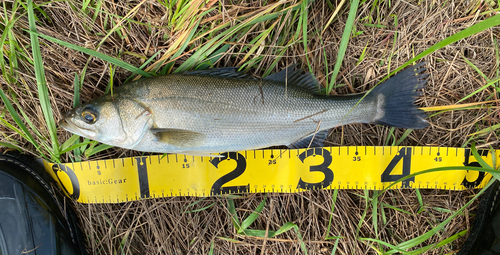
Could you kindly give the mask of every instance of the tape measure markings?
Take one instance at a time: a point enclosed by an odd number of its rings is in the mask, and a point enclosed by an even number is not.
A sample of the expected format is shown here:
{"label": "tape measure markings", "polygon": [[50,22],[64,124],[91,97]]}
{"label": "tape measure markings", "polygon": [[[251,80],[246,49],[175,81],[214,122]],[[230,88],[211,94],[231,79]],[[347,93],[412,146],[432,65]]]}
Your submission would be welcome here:
{"label": "tape measure markings", "polygon": [[[121,158],[121,164],[117,164],[116,159],[103,160],[63,164],[44,163],[48,171],[62,186],[64,191],[82,203],[121,202],[154,197],[177,196],[204,196],[237,193],[278,192],[289,193],[320,189],[382,189],[409,174],[440,166],[480,166],[470,154],[470,149],[450,148],[428,147],[389,147],[355,146],[353,147],[328,147],[291,150],[273,149],[222,153],[227,157],[202,157],[171,154],[164,156],[159,155],[127,158]],[[492,176],[483,172],[458,170],[429,173],[412,177],[402,182],[397,188],[434,188],[460,190],[483,187]],[[489,163],[493,162],[488,150],[478,150],[479,154]]]}

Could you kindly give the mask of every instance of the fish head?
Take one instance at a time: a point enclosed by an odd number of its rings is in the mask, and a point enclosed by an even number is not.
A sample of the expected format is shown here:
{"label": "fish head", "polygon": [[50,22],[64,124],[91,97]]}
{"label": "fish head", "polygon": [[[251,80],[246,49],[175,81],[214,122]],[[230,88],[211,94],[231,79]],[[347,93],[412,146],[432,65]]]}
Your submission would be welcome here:
{"label": "fish head", "polygon": [[64,119],[60,121],[59,125],[66,130],[75,134],[106,144],[120,147],[133,149],[133,147],[139,143],[152,124],[151,113],[148,108],[135,100],[127,99],[113,98],[108,95],[75,108],[64,115]]}

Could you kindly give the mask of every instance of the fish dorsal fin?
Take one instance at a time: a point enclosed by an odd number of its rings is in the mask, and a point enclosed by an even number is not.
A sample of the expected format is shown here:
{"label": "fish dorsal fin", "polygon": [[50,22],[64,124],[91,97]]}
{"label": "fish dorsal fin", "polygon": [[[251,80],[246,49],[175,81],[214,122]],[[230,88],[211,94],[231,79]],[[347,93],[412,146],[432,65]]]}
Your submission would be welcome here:
{"label": "fish dorsal fin", "polygon": [[[289,147],[287,148],[294,149],[313,147],[322,147],[324,146],[324,142],[329,134],[329,130],[327,129],[328,130],[324,130],[318,131],[318,132],[301,139],[287,146]],[[312,142],[310,141],[313,140]]]}
{"label": "fish dorsal fin", "polygon": [[180,147],[191,147],[200,145],[206,139],[206,135],[198,132],[187,130],[179,129],[157,128],[152,128],[151,131],[156,137],[158,141],[168,144]]}
{"label": "fish dorsal fin", "polygon": [[264,80],[267,80],[279,82],[285,82],[289,85],[303,88],[311,93],[316,94],[320,94],[319,91],[320,86],[318,82],[313,75],[309,73],[305,73],[300,69],[296,69],[298,65],[296,64],[292,64],[281,71],[277,73],[271,75],[264,78]]}
{"label": "fish dorsal fin", "polygon": [[203,70],[199,70],[183,72],[182,74],[190,75],[209,76],[223,77],[232,78],[257,79],[255,77],[249,74],[241,72],[238,71],[239,67],[226,67],[222,68],[212,68]]}

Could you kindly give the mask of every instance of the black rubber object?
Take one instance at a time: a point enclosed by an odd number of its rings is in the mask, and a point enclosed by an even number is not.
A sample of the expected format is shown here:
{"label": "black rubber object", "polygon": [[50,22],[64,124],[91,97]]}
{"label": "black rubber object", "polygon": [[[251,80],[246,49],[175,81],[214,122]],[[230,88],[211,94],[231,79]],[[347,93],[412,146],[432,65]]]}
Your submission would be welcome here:
{"label": "black rubber object", "polygon": [[457,255],[500,255],[500,205],[499,207],[500,199],[500,183],[497,179],[493,184],[482,196],[477,210],[475,219],[469,235],[466,241],[461,248]]}
{"label": "black rubber object", "polygon": [[50,254],[64,255],[69,254],[73,255],[86,254],[82,232],[78,225],[76,216],[69,204],[64,207],[60,204],[61,195],[53,190],[49,184],[52,180],[43,167],[37,164],[29,157],[19,154],[7,154],[0,152],[0,255],[15,254],[43,255]]}

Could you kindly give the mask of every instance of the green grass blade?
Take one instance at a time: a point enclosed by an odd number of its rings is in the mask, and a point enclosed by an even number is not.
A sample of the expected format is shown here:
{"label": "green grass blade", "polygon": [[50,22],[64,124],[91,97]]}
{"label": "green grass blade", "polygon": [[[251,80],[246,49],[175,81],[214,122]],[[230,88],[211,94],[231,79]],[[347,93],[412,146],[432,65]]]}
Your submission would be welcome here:
{"label": "green grass blade", "polygon": [[203,197],[194,202],[184,207],[183,206],[183,211],[198,204],[199,203],[200,203],[206,199],[208,197]]}
{"label": "green grass blade", "polygon": [[[168,63],[165,66],[162,70],[161,73],[163,75],[171,72],[173,65],[174,67],[175,61],[171,61],[179,57],[185,50],[189,44],[195,34],[196,30],[197,29],[192,29],[188,35],[185,41],[177,51],[177,52],[174,53],[171,58],[172,60]],[[196,27],[198,27],[201,20],[196,24]]]}
{"label": "green grass blade", "polygon": [[486,80],[489,80],[487,76],[478,68],[464,56],[462,54],[462,57],[466,63],[470,66],[479,74]]}
{"label": "green grass blade", "polygon": [[395,146],[399,146],[410,133],[413,132],[413,129],[406,129],[402,136],[401,136],[395,144]]}
{"label": "green grass blade", "polygon": [[[479,154],[476,148],[475,147],[475,143],[473,143],[471,147],[471,150],[474,157],[479,164],[485,169],[491,170],[493,172],[490,172],[495,178],[500,180],[500,172],[496,171],[496,169],[491,166],[489,166],[486,162]],[[492,155],[495,155],[493,151]]]}
{"label": "green grass blade", "polygon": [[1,124],[9,129],[13,130],[13,131],[21,136],[25,139],[29,141],[30,139],[23,131],[17,128],[6,120],[4,118],[0,117],[0,124]]}
{"label": "green grass blade", "polygon": [[21,148],[18,146],[16,145],[18,144],[10,143],[0,142],[0,147],[4,147],[19,150],[17,151],[22,152]]}
{"label": "green grass blade", "polygon": [[337,254],[336,253],[337,247],[338,247],[338,243],[340,240],[341,239],[336,239],[335,242],[334,246],[332,250],[331,255]]}
{"label": "green grass blade", "polygon": [[382,221],[383,225],[386,225],[387,223],[387,216],[386,218],[384,207],[385,209],[384,204],[385,203],[381,203],[380,205],[380,209]]}
{"label": "green grass blade", "polygon": [[211,243],[209,251],[209,255],[213,255],[214,253],[214,248],[215,244],[213,239],[211,242]]}
{"label": "green grass blade", "polygon": [[430,250],[431,249],[436,249],[445,245],[450,244],[457,239],[465,235],[468,231],[467,229],[466,229],[450,237],[443,240],[436,244],[432,244],[421,248],[414,251],[408,252],[407,253],[407,254],[412,255],[422,254]]}
{"label": "green grass blade", "polygon": [[[35,18],[33,8],[33,2],[30,0],[28,0],[27,11],[28,9],[28,16],[30,31],[31,45],[34,63],[35,73],[38,90],[39,98],[42,110],[47,126],[50,136],[52,144],[52,151],[54,155],[59,155],[59,145],[57,137],[57,131],[55,121],[52,112],[48,90],[46,83],[45,74],[40,49],[38,38],[36,35],[36,29]],[[58,158],[53,159],[58,161]]]}
{"label": "green grass blade", "polygon": [[373,194],[374,194],[374,196],[371,201],[372,213],[372,224],[375,232],[375,236],[377,239],[379,235],[378,232],[378,192],[376,189]]}
{"label": "green grass blade", "polygon": [[446,38],[439,42],[426,49],[426,50],[419,54],[415,57],[399,67],[392,72],[386,77],[379,82],[379,84],[395,73],[403,69],[411,64],[440,49],[446,46],[468,37],[481,32],[487,29],[500,25],[500,15],[496,15],[471,26]]}
{"label": "green grass blade", "polygon": [[74,96],[73,107],[77,107],[79,105],[80,97],[80,81],[79,77],[77,73],[75,73],[74,86]]}
{"label": "green grass blade", "polygon": [[329,219],[328,227],[327,228],[327,232],[325,240],[329,240],[331,238],[330,234],[331,226],[333,218],[333,214],[334,212],[335,206],[337,199],[339,190],[337,189],[335,189],[332,198],[332,204],[331,213]]}
{"label": "green grass blade", "polygon": [[[356,231],[356,235],[357,237],[360,231],[361,231],[361,227],[362,225],[365,221],[366,216],[368,211],[369,201],[370,199],[368,195],[368,190],[363,190],[364,194],[364,196],[358,195],[363,198],[364,198],[365,204],[365,208],[361,217],[358,223]],[[375,196],[375,198],[378,198],[378,196]]]}
{"label": "green grass blade", "polygon": [[[362,241],[373,242],[383,245],[392,249],[402,254],[406,254],[405,250],[402,249],[394,245],[388,243],[381,240],[370,238],[359,238],[358,240]],[[386,254],[391,254],[389,253],[383,253]]]}
{"label": "green grass blade", "polygon": [[192,210],[188,211],[186,211],[186,213],[190,213],[203,211],[208,209],[215,205],[216,203],[217,202],[213,202],[213,203],[209,205],[202,208]]}
{"label": "green grass blade", "polygon": [[[207,42],[200,48],[196,50],[193,55],[177,68],[175,72],[179,72],[188,70],[192,68],[198,64],[204,57],[210,55],[219,47],[243,29],[243,28],[248,27],[254,24],[274,19],[280,15],[289,11],[293,11],[299,9],[300,5],[297,4],[283,9],[279,11],[272,13],[268,13],[282,4],[278,3],[273,3],[275,4],[270,4],[268,8],[257,16],[251,17],[237,25],[231,27],[229,22],[217,28],[220,29],[230,26],[227,30],[215,36]],[[192,40],[196,40],[196,38]]]}
{"label": "green grass blade", "polygon": [[492,80],[489,80],[485,85],[471,93],[458,101],[457,100],[457,104],[469,98],[478,93],[491,86],[495,86],[495,82],[496,83],[500,81],[500,77],[498,77]]}
{"label": "green grass blade", "polygon": [[360,64],[365,58],[366,54],[367,51],[366,51],[368,47],[368,43],[367,43],[364,48],[356,64],[356,66]]}
{"label": "green grass blade", "polygon": [[472,198],[471,200],[449,217],[437,226],[432,229],[426,233],[422,235],[408,241],[401,243],[396,247],[399,249],[394,249],[387,252],[387,254],[393,254],[399,252],[400,252],[401,248],[402,250],[406,250],[416,246],[422,243],[431,237],[436,233],[443,228],[453,219],[458,215],[467,207],[475,201],[493,182],[489,182],[487,186],[479,191],[477,195]]}
{"label": "green grass blade", "polygon": [[424,209],[423,199],[419,188],[416,188],[415,191],[417,199],[417,200],[419,203],[420,207],[417,212],[417,214],[422,212]]}
{"label": "green grass blade", "polygon": [[489,146],[491,154],[492,160],[492,165],[493,169],[498,170],[496,171],[500,170],[497,168],[497,162],[496,153],[495,149],[491,146],[491,143]]}
{"label": "green grass blade", "polygon": [[383,203],[383,204],[385,208],[389,208],[406,214],[412,215],[413,214],[409,212],[394,206],[390,205],[386,203]]}
{"label": "green grass blade", "polygon": [[304,243],[303,238],[297,225],[293,224],[295,225],[293,228],[297,235],[299,240],[300,246],[305,255],[308,255],[308,253],[307,249],[305,245],[305,241]]}
{"label": "green grass blade", "polygon": [[15,131],[21,135],[36,147],[38,148],[39,146],[38,144],[33,137],[30,132],[22,121],[19,115],[18,114],[2,89],[0,89],[0,97],[2,100],[9,113],[16,123],[20,129],[21,130]]}
{"label": "green grass blade", "polygon": [[260,215],[264,207],[266,201],[266,197],[264,197],[263,201],[259,204],[257,208],[244,220],[243,220],[241,224],[241,229],[240,227],[239,232],[241,232],[247,229]]}
{"label": "green grass blade", "polygon": [[229,198],[228,200],[227,198],[228,208],[228,209],[231,215],[231,219],[235,228],[237,231],[238,232],[240,228],[241,224],[240,224],[237,216],[235,207],[234,202],[234,200]]}
{"label": "green grass blade", "polygon": [[276,235],[278,235],[288,231],[294,228],[297,228],[297,225],[291,222],[287,222],[276,231]]}
{"label": "green grass blade", "polygon": [[[258,237],[264,238],[266,235],[266,230],[259,230],[247,229],[238,234],[243,234],[247,236]],[[267,231],[267,236],[268,238],[272,238],[272,237],[276,236],[276,232],[274,231]]]}
{"label": "green grass blade", "polygon": [[[85,151],[85,155],[87,158],[95,154],[113,147],[113,146],[105,144],[100,144],[102,145],[96,146],[98,147],[88,148],[92,150],[87,150]],[[83,145],[87,144],[89,144],[84,141]]]}
{"label": "green grass blade", "polygon": [[336,79],[343,61],[347,47],[348,43],[354,23],[359,4],[359,0],[353,0],[351,4],[350,9],[344,30],[339,47],[339,50],[333,72],[330,79],[330,83],[327,86],[326,94],[329,94],[334,87]]}
{"label": "green grass blade", "polygon": [[[89,144],[91,142],[84,142],[80,143],[77,143],[70,146],[64,149],[61,149],[61,150],[60,154],[64,154],[65,153],[76,149],[81,147],[82,146]],[[79,138],[78,136],[77,138]]]}
{"label": "green grass blade", "polygon": [[308,2],[307,0],[303,0],[301,6],[301,14],[302,24],[301,28],[302,32],[302,36],[304,51],[305,58],[307,62],[307,66],[309,67],[309,72],[313,73],[312,72],[312,67],[311,67],[308,55],[308,46],[307,48],[308,38],[307,34],[308,30],[307,28],[308,20],[308,7],[307,9]]}
{"label": "green grass blade", "polygon": [[80,138],[81,137],[77,135],[73,135],[61,145],[60,148],[62,151],[67,149],[68,148]]}
{"label": "green grass blade", "polygon": [[[491,180],[484,188],[480,190],[478,194],[474,197],[463,207],[457,211],[455,213],[440,224],[432,229],[428,232],[422,235],[408,241],[401,243],[391,250],[384,254],[392,254],[400,252],[402,250],[406,250],[416,246],[427,240],[440,230],[454,218],[458,215],[468,206],[484,192],[493,182]],[[443,171],[466,170],[470,170],[481,171],[490,173],[494,172],[499,173],[489,168],[474,167],[470,166],[465,167],[459,166],[454,167],[443,167],[433,168],[409,175],[405,177],[390,185],[383,190],[384,191],[405,180],[414,176],[431,172]]]}
{"label": "green grass blade", "polygon": [[213,63],[217,62],[225,53],[229,48],[231,46],[228,44],[224,44],[220,49],[216,51],[206,59],[207,60],[203,62],[197,66],[196,67],[195,69],[197,70],[201,70],[206,69],[213,66]]}
{"label": "green grass blade", "polygon": [[[2,73],[7,81],[11,81],[13,79],[9,79],[8,75],[9,75],[5,66],[4,47],[5,42],[7,39],[8,36],[9,38],[10,47],[9,62],[11,62],[16,63],[17,66],[17,60],[15,58],[15,49],[12,47],[15,42],[12,38],[13,37],[11,31],[19,17],[13,18],[12,19],[8,21],[7,18],[7,13],[3,14],[5,15],[4,23],[6,23],[2,34],[0,38],[0,69]],[[4,10],[6,10],[5,5],[5,1],[3,2]],[[15,11],[16,10],[11,11],[14,13]],[[12,69],[11,72],[13,71]]]}
{"label": "green grass blade", "polygon": [[57,39],[53,37],[41,34],[34,32],[29,32],[33,35],[36,35],[49,41],[57,43],[65,47],[82,52],[83,53],[99,58],[112,64],[119,67],[145,77],[151,77],[151,74],[140,69],[130,64],[118,59],[93,50],[89,49],[76,45]]}
{"label": "green grass blade", "polygon": [[471,134],[468,136],[482,136],[490,133],[495,131],[500,128],[500,124],[496,124],[491,126],[490,126],[486,128],[482,129]]}
{"label": "green grass blade", "polygon": [[476,160],[483,168],[490,169],[494,170],[494,168],[493,168],[487,164],[485,160],[480,156],[475,146],[475,143],[473,143],[471,147],[471,150],[473,155]]}
{"label": "green grass blade", "polygon": [[[143,69],[147,67],[152,60],[158,56],[161,52],[162,51],[159,51],[157,52],[143,63],[143,64],[138,68],[142,70]],[[131,75],[123,82],[126,83],[134,77],[134,74]]]}

